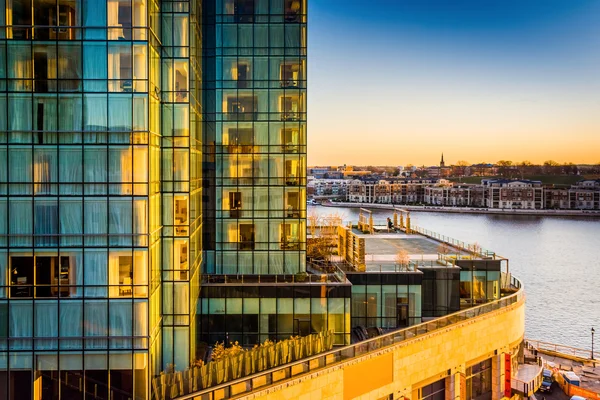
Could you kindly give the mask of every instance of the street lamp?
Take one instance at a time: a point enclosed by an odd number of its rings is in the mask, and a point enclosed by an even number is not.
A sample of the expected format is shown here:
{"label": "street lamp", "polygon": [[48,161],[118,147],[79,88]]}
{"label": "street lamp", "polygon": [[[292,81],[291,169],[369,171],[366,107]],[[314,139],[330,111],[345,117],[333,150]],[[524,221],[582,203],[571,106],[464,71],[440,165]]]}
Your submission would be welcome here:
{"label": "street lamp", "polygon": [[594,360],[594,335],[595,331],[593,327],[591,329],[592,344],[591,351],[591,359]]}

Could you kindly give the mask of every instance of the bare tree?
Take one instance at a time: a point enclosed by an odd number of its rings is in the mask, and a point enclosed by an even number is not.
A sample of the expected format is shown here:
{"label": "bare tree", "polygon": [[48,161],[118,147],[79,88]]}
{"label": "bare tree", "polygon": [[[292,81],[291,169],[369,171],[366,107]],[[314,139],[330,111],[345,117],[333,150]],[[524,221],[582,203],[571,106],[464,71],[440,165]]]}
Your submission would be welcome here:
{"label": "bare tree", "polygon": [[468,162],[464,160],[460,160],[459,162],[458,160],[456,167],[456,171],[457,175],[461,176],[465,176],[466,174],[466,169],[469,165],[469,163]]}
{"label": "bare tree", "polygon": [[513,164],[513,162],[508,160],[501,160],[496,163],[496,164],[499,168],[499,172],[501,176],[506,177],[510,175]]}
{"label": "bare tree", "polygon": [[308,221],[311,235],[307,239],[307,258],[314,261],[318,261],[326,263],[330,263],[337,243],[337,230],[338,226],[342,225],[342,218],[339,214],[334,213],[324,216],[318,216],[315,212],[308,217]]}
{"label": "bare tree", "polygon": [[476,255],[480,254],[482,249],[478,242],[475,242],[469,246],[470,251],[474,254]]}
{"label": "bare tree", "polygon": [[517,168],[519,172],[521,179],[524,179],[525,174],[527,174],[533,165],[530,161],[526,160],[524,160],[517,164]]}
{"label": "bare tree", "polygon": [[443,255],[445,255],[451,252],[451,250],[450,246],[446,243],[441,243],[438,247],[437,252]]}
{"label": "bare tree", "polygon": [[549,174],[553,174],[557,172],[559,165],[559,163],[553,160],[548,160],[543,163],[544,171],[544,173]]}
{"label": "bare tree", "polygon": [[405,250],[399,250],[396,254],[395,259],[396,265],[400,266],[399,270],[402,271],[409,271],[410,256],[408,252]]}

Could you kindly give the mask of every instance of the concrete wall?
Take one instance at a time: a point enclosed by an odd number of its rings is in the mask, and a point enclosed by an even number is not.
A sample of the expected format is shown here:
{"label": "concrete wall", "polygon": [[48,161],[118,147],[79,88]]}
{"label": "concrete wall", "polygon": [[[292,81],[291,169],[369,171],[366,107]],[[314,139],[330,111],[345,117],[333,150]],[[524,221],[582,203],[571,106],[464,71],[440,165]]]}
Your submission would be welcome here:
{"label": "concrete wall", "polygon": [[466,395],[465,371],[468,366],[492,357],[492,374],[493,400],[503,399],[504,370],[504,354],[509,353],[514,356],[524,336],[524,300],[502,309],[464,321],[449,328],[441,329],[405,342],[338,364],[271,386],[240,398],[260,400],[281,400],[294,399],[305,400],[328,399],[402,399],[412,400],[417,398],[418,389],[441,379],[446,379],[446,399],[464,399]]}

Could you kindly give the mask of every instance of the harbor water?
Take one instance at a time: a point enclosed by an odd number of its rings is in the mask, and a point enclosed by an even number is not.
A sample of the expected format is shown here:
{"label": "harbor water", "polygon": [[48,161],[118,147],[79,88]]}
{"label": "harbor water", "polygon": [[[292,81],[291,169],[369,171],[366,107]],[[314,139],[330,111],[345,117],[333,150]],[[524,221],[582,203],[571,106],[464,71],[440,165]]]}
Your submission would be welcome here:
{"label": "harbor water", "polygon": [[[482,247],[509,259],[510,271],[524,283],[527,297],[526,310],[526,334],[528,338],[587,349],[591,349],[591,327],[600,332],[600,220],[580,217],[515,216],[418,212],[411,212],[411,220],[413,224],[468,243],[477,243]],[[346,221],[358,222],[359,209],[308,205],[308,216],[314,213],[322,215],[338,214]],[[375,221],[391,217],[391,210],[372,210]],[[595,350],[600,351],[600,344]]]}

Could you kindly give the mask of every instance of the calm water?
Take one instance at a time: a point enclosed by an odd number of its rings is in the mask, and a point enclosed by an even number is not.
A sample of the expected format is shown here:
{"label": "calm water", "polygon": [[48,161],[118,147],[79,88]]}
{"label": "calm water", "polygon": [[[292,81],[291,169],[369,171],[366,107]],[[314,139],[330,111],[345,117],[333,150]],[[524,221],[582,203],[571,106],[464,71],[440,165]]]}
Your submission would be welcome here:
{"label": "calm water", "polygon": [[[526,311],[526,337],[587,349],[591,348],[591,327],[595,326],[596,332],[600,331],[600,220],[566,217],[493,216],[487,215],[435,213],[421,213],[415,212],[410,214],[412,223],[448,236],[471,243],[476,242],[486,249],[508,258],[511,272],[524,283],[527,296]],[[328,214],[337,213],[346,220],[358,221],[358,209],[309,206],[308,213]],[[373,213],[376,220],[385,220],[391,213],[385,210],[378,210]],[[600,335],[596,335],[596,349],[600,349]]]}

